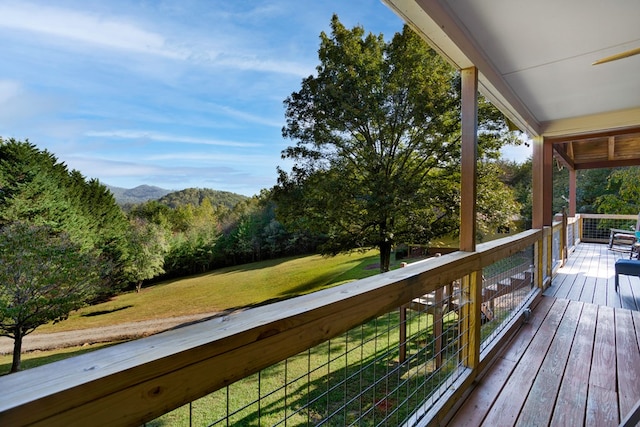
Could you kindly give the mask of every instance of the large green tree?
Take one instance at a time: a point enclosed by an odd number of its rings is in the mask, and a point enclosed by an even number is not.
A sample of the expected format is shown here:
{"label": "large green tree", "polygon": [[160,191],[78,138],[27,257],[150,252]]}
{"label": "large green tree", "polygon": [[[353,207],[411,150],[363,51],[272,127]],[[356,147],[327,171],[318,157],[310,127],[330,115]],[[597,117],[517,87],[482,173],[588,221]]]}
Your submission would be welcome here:
{"label": "large green tree", "polygon": [[[387,43],[381,35],[366,34],[362,27],[346,28],[333,15],[330,35],[322,33],[316,75],[304,78],[301,89],[285,99],[286,119],[283,135],[297,143],[283,151],[283,157],[295,161],[291,173],[279,169],[279,182],[274,192],[278,205],[278,217],[289,227],[312,230],[324,234],[326,242],[322,248],[326,254],[373,246],[380,248],[380,270],[389,270],[391,250],[395,242],[428,242],[431,238],[453,232],[458,228],[460,148],[460,81],[458,73],[447,64],[407,26]],[[479,154],[482,159],[496,159],[507,134],[503,117],[483,100],[479,109],[481,118]],[[485,200],[493,197],[488,191]],[[487,220],[489,215],[478,215]]]}
{"label": "large green tree", "polygon": [[54,232],[64,232],[84,250],[92,250],[97,251],[115,266],[110,276],[113,285],[123,281],[123,273],[127,256],[127,238],[129,230],[129,224],[126,217],[107,188],[95,179],[87,180],[76,170],[71,171],[52,154],[45,150],[41,150],[28,141],[0,138],[0,227],[17,222],[23,222],[34,225],[51,227]]}
{"label": "large green tree", "polygon": [[87,251],[78,244],[72,241],[66,233],[55,232],[51,227],[29,225],[21,221],[0,227],[0,335],[14,339],[13,361],[10,372],[17,372],[20,368],[22,342],[24,337],[42,324],[65,319],[71,311],[79,308],[100,293],[107,271],[108,263],[98,258],[95,251]]}

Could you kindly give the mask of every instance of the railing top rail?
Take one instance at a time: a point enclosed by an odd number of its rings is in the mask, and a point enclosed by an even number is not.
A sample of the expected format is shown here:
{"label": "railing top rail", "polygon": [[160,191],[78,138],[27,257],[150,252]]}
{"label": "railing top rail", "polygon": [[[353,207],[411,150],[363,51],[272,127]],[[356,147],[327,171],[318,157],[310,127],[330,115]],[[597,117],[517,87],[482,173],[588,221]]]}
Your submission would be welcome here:
{"label": "railing top rail", "polygon": [[66,425],[70,422],[117,425],[138,425],[157,416],[336,336],[376,316],[387,312],[417,297],[513,254],[531,245],[542,237],[542,230],[529,230],[520,234],[477,245],[477,252],[456,252],[365,279],[284,301],[236,313],[142,339],[118,345],[0,378],[3,397],[0,401],[0,425],[27,424],[47,421],[47,425]]}
{"label": "railing top rail", "polygon": [[626,219],[635,220],[638,218],[638,214],[596,214],[583,213],[576,215],[584,219],[586,218],[601,219]]}

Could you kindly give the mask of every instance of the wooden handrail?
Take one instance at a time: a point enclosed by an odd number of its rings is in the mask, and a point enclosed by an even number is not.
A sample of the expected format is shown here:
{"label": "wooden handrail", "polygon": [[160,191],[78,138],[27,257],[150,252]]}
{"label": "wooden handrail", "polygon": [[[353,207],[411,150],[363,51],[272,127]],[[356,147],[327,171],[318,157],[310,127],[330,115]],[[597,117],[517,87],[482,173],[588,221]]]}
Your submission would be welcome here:
{"label": "wooden handrail", "polygon": [[50,426],[65,425],[138,425],[336,336],[379,315],[390,311],[447,283],[465,276],[534,244],[542,238],[543,230],[530,230],[520,234],[478,245],[476,252],[456,252],[433,259],[426,263],[418,262],[403,268],[322,291],[192,325],[146,338],[118,345],[0,378],[0,389],[4,391],[0,403],[0,425],[40,424]]}

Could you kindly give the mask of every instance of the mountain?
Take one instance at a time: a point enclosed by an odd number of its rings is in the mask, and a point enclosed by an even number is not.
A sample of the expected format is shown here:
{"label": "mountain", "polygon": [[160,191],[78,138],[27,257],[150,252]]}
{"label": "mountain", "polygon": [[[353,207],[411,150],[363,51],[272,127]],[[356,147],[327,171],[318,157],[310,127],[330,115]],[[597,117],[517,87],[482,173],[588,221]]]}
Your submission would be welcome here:
{"label": "mountain", "polygon": [[232,209],[238,203],[249,198],[246,196],[229,192],[209,189],[189,188],[178,191],[167,190],[162,188],[147,185],[143,185],[130,189],[105,185],[112,193],[116,201],[120,206],[137,204],[152,200],[158,200],[159,202],[172,208],[188,204],[195,206],[199,206],[205,198],[210,199],[213,205],[224,205]]}
{"label": "mountain", "polygon": [[106,186],[112,193],[116,201],[119,205],[141,203],[150,200],[156,200],[172,192],[172,190],[168,190],[153,186],[145,185],[141,185],[131,189],[117,187],[106,185]]}
{"label": "mountain", "polygon": [[209,189],[192,188],[188,188],[183,190],[172,192],[158,199],[159,202],[168,206],[174,208],[188,204],[195,206],[199,206],[205,198],[208,198],[214,206],[219,205],[223,205],[232,208],[238,203],[248,198],[248,197],[235,193],[225,191],[221,191]]}

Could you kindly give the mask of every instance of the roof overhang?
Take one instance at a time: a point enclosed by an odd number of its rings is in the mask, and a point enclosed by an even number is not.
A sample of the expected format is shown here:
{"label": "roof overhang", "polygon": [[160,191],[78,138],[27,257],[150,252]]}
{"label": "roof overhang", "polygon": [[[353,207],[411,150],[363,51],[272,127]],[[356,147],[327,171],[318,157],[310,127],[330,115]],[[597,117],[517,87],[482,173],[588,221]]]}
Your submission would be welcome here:
{"label": "roof overhang", "polygon": [[383,0],[426,40],[437,51],[457,69],[478,68],[480,91],[518,127],[532,137],[542,137],[546,143],[553,143],[556,151],[566,164],[574,168],[640,165],[640,54],[593,66],[597,60],[623,52],[636,51],[640,48],[640,2],[633,0],[609,2],[598,0],[541,0],[533,2],[522,0]]}

